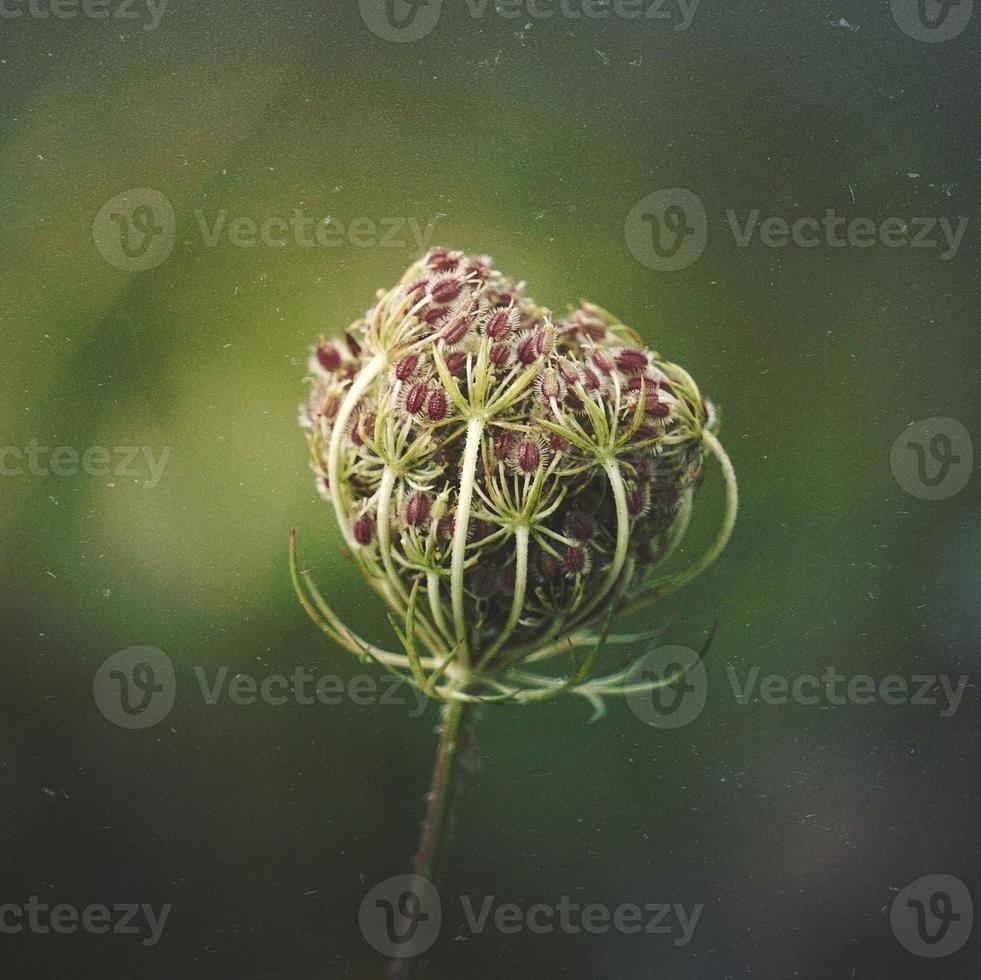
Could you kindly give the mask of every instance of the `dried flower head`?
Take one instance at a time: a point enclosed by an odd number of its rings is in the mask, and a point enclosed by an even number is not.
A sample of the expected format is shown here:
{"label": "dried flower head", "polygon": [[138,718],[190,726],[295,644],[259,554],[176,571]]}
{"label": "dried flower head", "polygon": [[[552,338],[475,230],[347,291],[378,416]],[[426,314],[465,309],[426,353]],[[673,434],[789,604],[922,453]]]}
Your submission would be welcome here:
{"label": "dried flower head", "polygon": [[[341,644],[399,670],[433,696],[471,700],[538,700],[568,688],[595,700],[623,691],[626,673],[590,680],[591,665],[607,635],[611,616],[672,591],[703,569],[725,546],[735,515],[735,485],[730,464],[714,434],[717,416],[686,371],[645,347],[638,334],[601,309],[588,303],[559,320],[524,294],[524,287],[500,275],[485,258],[439,248],[414,265],[346,334],[346,343],[320,341],[311,362],[312,395],[302,414],[318,479],[325,480],[338,522],[363,573],[395,613],[405,654],[382,651],[352,634],[316,591],[307,574],[305,604],[323,628]],[[707,451],[718,457],[726,477],[728,509],[724,525],[713,547],[701,560],[668,580],[651,581],[652,570],[673,552],[688,524],[694,495],[702,480]],[[594,650],[564,683],[527,669],[557,654],[591,646]]]}

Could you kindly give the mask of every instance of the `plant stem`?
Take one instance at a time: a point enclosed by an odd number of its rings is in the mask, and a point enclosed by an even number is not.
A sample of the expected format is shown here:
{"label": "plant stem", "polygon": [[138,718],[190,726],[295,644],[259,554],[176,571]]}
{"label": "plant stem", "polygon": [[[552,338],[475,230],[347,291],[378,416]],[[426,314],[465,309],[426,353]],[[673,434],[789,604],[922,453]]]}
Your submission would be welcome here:
{"label": "plant stem", "polygon": [[[455,789],[458,780],[462,742],[466,727],[473,719],[476,705],[452,697],[443,707],[439,741],[419,844],[413,867],[414,874],[428,879],[435,884],[439,871],[447,839]],[[389,972],[390,980],[412,980],[415,958],[406,957],[391,961]]]}
{"label": "plant stem", "polygon": [[468,423],[455,518],[451,571],[451,598],[456,640],[462,644],[461,659],[464,664],[469,664],[469,653],[466,642],[466,621],[464,601],[464,569],[471,504],[482,437],[485,424],[483,416],[474,416]]}

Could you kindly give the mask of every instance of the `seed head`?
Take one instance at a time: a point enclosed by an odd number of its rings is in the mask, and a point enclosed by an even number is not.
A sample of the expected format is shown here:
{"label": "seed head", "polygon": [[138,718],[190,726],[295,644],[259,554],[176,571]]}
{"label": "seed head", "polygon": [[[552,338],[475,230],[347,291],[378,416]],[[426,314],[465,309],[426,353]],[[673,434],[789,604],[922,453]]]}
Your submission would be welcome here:
{"label": "seed head", "polygon": [[598,308],[585,303],[560,319],[526,295],[525,286],[498,273],[487,258],[439,247],[417,263],[338,341],[320,340],[311,353],[312,396],[301,411],[320,491],[331,500],[355,559],[398,616],[407,619],[410,600],[419,643],[436,658],[456,649],[459,660],[443,678],[448,684],[457,670],[508,671],[539,647],[597,627],[613,603],[624,603],[646,586],[651,569],[673,546],[672,534],[688,522],[680,517],[702,480],[706,441],[716,416],[687,373],[645,347],[638,334]]}

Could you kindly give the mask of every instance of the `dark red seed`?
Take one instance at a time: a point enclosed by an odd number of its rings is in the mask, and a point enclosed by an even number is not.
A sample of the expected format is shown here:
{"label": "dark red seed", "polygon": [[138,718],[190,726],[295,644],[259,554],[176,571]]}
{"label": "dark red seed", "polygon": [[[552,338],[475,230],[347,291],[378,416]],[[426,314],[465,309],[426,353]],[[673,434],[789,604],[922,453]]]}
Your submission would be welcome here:
{"label": "dark red seed", "polygon": [[331,420],[335,418],[340,408],[340,396],[335,392],[331,392],[324,399],[321,409],[321,415],[326,419]]}
{"label": "dark red seed", "polygon": [[581,379],[580,373],[577,367],[570,361],[563,359],[559,362],[558,368],[563,380],[569,385],[576,385]]}
{"label": "dark red seed", "polygon": [[400,381],[406,381],[414,374],[418,365],[419,356],[413,354],[400,359],[395,366],[395,377]]}
{"label": "dark red seed", "polygon": [[364,546],[369,544],[372,540],[374,532],[374,521],[368,517],[364,516],[354,522],[353,531],[353,535],[356,542],[360,545]]}
{"label": "dark red seed", "polygon": [[469,319],[467,313],[461,313],[442,329],[440,336],[445,343],[451,345],[455,345],[465,338],[469,329]]}
{"label": "dark red seed", "polygon": [[445,307],[438,306],[427,309],[420,316],[421,320],[431,326],[436,326],[446,315],[447,311]]}
{"label": "dark red seed", "polygon": [[544,329],[539,331],[535,335],[535,349],[538,356],[546,356],[554,350],[554,343],[555,331],[553,326],[550,325]]}
{"label": "dark red seed", "polygon": [[499,461],[506,461],[510,456],[514,447],[515,438],[512,432],[506,430],[501,432],[495,437],[493,447],[495,459]]}
{"label": "dark red seed", "polygon": [[455,527],[455,514],[449,513],[440,518],[437,525],[437,533],[442,539],[449,540],[453,538]]}
{"label": "dark red seed", "polygon": [[568,449],[569,445],[568,441],[557,433],[549,431],[546,437],[549,446],[555,453],[563,452]]}
{"label": "dark red seed", "polygon": [[528,334],[521,339],[518,344],[516,350],[516,354],[518,359],[521,363],[526,365],[534,363],[538,358],[538,354],[536,348],[536,336],[533,334]]}
{"label": "dark red seed", "polygon": [[491,270],[487,260],[479,257],[475,257],[468,260],[465,266],[465,271],[468,278],[486,280],[489,276]]}
{"label": "dark red seed", "polygon": [[590,359],[596,369],[603,374],[608,375],[612,372],[614,366],[611,360],[597,350],[592,355]]}
{"label": "dark red seed", "polygon": [[635,487],[628,490],[626,497],[627,501],[627,509],[629,514],[634,517],[640,516],[646,512],[650,500],[644,490],[638,487]]}
{"label": "dark red seed", "polygon": [[430,293],[433,299],[438,303],[443,304],[448,303],[455,299],[460,293],[463,287],[463,282],[457,278],[449,277],[435,283],[431,288]]}
{"label": "dark red seed", "polygon": [[431,508],[430,500],[424,491],[418,491],[409,495],[404,504],[404,516],[406,523],[410,526],[420,526],[428,519]]}
{"label": "dark red seed", "polygon": [[511,350],[508,344],[494,344],[489,353],[489,358],[490,362],[494,367],[499,369],[505,367],[508,363],[511,357]]}
{"label": "dark red seed", "polygon": [[427,415],[430,421],[435,422],[441,421],[446,417],[448,410],[448,398],[442,388],[436,388],[430,393],[427,405]]}
{"label": "dark red seed", "polygon": [[341,361],[340,353],[334,345],[330,344],[331,345],[318,347],[316,354],[317,360],[321,367],[328,372],[334,372],[340,367]]}
{"label": "dark red seed", "polygon": [[467,356],[465,351],[454,351],[449,353],[445,357],[445,363],[450,374],[456,377],[461,377],[466,373]]}
{"label": "dark red seed", "polygon": [[606,326],[601,320],[591,319],[582,321],[581,326],[582,332],[593,341],[600,341],[606,336],[607,330]]}
{"label": "dark red seed", "polygon": [[515,463],[518,469],[525,473],[531,473],[538,469],[541,459],[541,451],[538,445],[534,440],[526,438],[522,440],[517,447],[515,454]]}
{"label": "dark red seed", "polygon": [[426,382],[417,382],[410,387],[405,398],[405,408],[408,413],[414,415],[419,413],[422,409],[426,401],[428,390]]}
{"label": "dark red seed", "polygon": [[587,366],[582,369],[583,375],[583,383],[586,390],[591,391],[599,389],[601,385],[600,379],[596,372],[591,368]]}
{"label": "dark red seed", "polygon": [[572,511],[567,518],[567,527],[571,537],[581,541],[587,541],[591,539],[594,533],[594,525],[592,519],[585,513],[581,511]]}
{"label": "dark red seed", "polygon": [[455,268],[463,257],[463,253],[459,251],[452,251],[445,248],[437,248],[430,255],[426,264],[431,268],[438,271],[448,271]]}
{"label": "dark red seed", "polygon": [[510,316],[510,311],[506,308],[498,308],[487,320],[484,331],[487,336],[495,340],[504,338],[509,334],[511,329]]}
{"label": "dark red seed", "polygon": [[622,371],[626,373],[634,373],[643,372],[648,366],[648,356],[643,350],[626,348],[619,352],[616,357],[616,365]]}
{"label": "dark red seed", "polygon": [[655,418],[664,418],[670,415],[671,410],[670,405],[659,401],[657,395],[657,390],[645,392],[645,403],[644,410],[646,414]]}
{"label": "dark red seed", "polygon": [[634,460],[634,466],[638,479],[646,482],[652,480],[654,476],[654,468],[653,461],[650,457],[644,456],[640,456]]}
{"label": "dark red seed", "polygon": [[586,566],[586,552],[581,548],[570,546],[563,551],[563,565],[566,571],[571,574],[581,574],[584,570]]}
{"label": "dark red seed", "polygon": [[548,581],[554,580],[557,576],[558,572],[558,566],[556,561],[552,555],[543,550],[538,550],[533,560],[535,570],[541,579]]}
{"label": "dark red seed", "polygon": [[351,432],[351,437],[353,444],[359,447],[364,444],[364,439],[373,437],[375,422],[375,418],[374,414],[369,414],[362,419],[360,416],[356,416]]}

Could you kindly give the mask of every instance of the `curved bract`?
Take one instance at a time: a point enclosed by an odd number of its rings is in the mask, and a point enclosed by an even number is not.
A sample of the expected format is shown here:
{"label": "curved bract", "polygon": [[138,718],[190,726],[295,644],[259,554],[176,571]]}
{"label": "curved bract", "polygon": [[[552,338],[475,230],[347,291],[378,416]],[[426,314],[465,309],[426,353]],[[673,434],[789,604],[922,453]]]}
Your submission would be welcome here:
{"label": "curved bract", "polygon": [[[603,643],[638,640],[608,634],[613,613],[671,589],[671,582],[652,582],[653,570],[676,548],[687,526],[708,451],[720,457],[729,487],[726,525],[706,559],[678,575],[678,584],[702,569],[724,546],[735,516],[735,480],[714,433],[716,414],[686,371],[645,347],[635,332],[588,302],[559,319],[525,295],[524,286],[499,274],[485,258],[439,248],[411,267],[340,340],[322,339],[311,356],[312,393],[301,413],[320,490],[332,503],[339,526],[363,574],[390,607],[405,653],[379,651],[353,635],[320,596],[307,573],[293,573],[309,613],[334,639],[360,655],[373,657],[436,697],[535,700],[571,689],[594,700],[620,689],[625,672],[591,681],[590,670]],[[593,647],[566,679],[537,675],[529,667],[561,652]]]}

